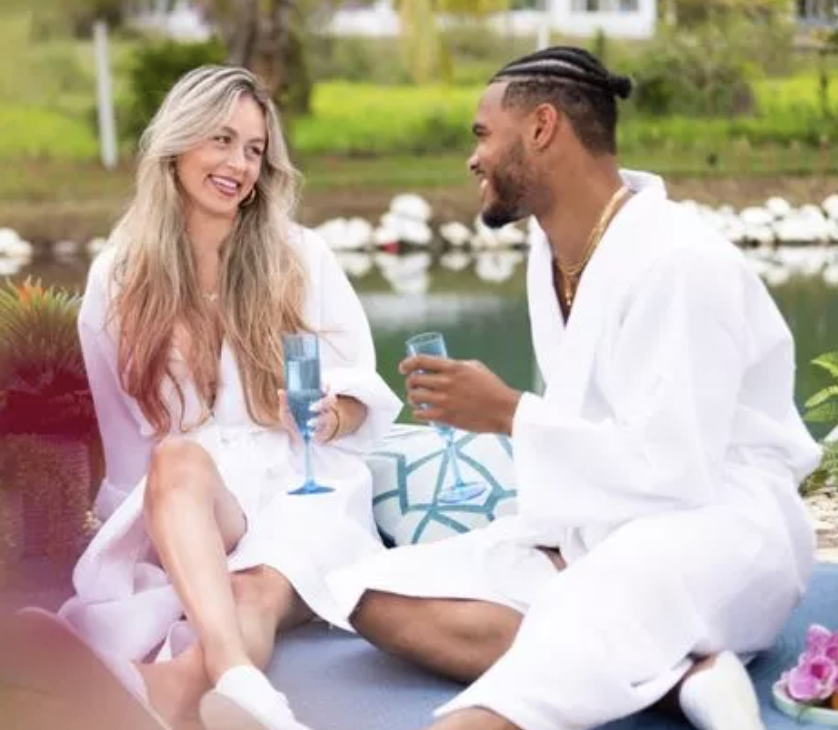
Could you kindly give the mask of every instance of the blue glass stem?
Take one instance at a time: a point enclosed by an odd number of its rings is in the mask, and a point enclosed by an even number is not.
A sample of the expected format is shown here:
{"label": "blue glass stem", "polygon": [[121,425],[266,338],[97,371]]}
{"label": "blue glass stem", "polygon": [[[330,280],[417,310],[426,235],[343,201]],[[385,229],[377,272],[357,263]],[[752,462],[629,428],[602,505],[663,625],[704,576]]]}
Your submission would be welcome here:
{"label": "blue glass stem", "polygon": [[311,460],[311,453],[310,444],[311,438],[307,431],[304,437],[304,457],[305,479],[305,487],[310,488],[315,486],[313,476],[313,472]]}
{"label": "blue glass stem", "polygon": [[456,442],[455,441],[455,433],[452,428],[446,436],[446,442],[449,458],[455,477],[455,483],[454,488],[459,488],[463,486],[464,482],[461,475],[458,462]]}

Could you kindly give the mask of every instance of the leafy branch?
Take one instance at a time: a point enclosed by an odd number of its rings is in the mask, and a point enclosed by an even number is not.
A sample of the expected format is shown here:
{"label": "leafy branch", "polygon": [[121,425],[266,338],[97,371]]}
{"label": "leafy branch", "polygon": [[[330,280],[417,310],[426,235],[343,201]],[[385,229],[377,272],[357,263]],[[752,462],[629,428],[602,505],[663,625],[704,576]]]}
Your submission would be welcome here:
{"label": "leafy branch", "polygon": [[[820,389],[804,403],[804,420],[809,423],[827,424],[831,431],[838,427],[838,350],[819,355],[811,363],[826,372],[832,382]],[[827,437],[823,444],[824,448],[822,459],[818,469],[809,476],[801,486],[801,491],[805,496],[831,483],[838,483],[838,442]]]}

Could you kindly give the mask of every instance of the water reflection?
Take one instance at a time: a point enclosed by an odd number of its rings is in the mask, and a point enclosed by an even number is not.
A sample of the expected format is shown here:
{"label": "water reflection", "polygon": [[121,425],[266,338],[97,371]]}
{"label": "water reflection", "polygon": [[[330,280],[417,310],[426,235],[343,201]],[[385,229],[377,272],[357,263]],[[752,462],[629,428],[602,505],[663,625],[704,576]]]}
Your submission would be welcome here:
{"label": "water reflection", "polygon": [[[482,360],[511,384],[520,388],[533,388],[535,375],[525,298],[524,269],[525,253],[515,249],[476,251],[454,248],[445,251],[423,250],[404,253],[347,251],[337,252],[338,258],[359,292],[374,331],[381,372],[398,394],[403,392],[403,383],[395,368],[402,357],[405,338],[420,331],[442,330],[455,357]],[[763,276],[796,336],[798,371],[797,394],[800,403],[824,384],[824,375],[809,363],[819,353],[838,348],[838,250],[807,247],[787,250],[752,250],[746,255]],[[61,254],[16,259],[16,269],[0,275],[16,274],[14,280],[30,275],[40,277],[47,283],[82,289],[90,260],[88,251],[55,246],[52,252]],[[0,263],[12,258],[0,256]]]}

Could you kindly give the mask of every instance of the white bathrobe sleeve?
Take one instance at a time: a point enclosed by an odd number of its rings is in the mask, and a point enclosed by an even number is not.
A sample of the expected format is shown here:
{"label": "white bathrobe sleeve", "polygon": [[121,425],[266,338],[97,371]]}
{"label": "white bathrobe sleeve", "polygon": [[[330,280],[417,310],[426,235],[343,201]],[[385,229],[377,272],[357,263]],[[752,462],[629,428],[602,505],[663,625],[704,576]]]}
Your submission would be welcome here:
{"label": "white bathrobe sleeve", "polygon": [[[516,412],[513,427],[515,462],[521,498],[529,509],[548,510],[561,523],[569,526],[619,522],[664,509],[700,506],[714,502],[722,483],[720,478],[745,375],[751,361],[775,352],[777,360],[776,377],[767,378],[776,393],[751,393],[757,408],[761,398],[773,398],[779,403],[792,403],[791,339],[778,313],[758,332],[747,326],[748,297],[769,297],[759,282],[747,284],[748,273],[737,256],[715,251],[704,255],[683,251],[658,262],[638,283],[614,325],[606,329],[591,381],[607,405],[605,417],[594,420],[557,413],[548,399],[525,393]],[[560,362],[551,377],[561,378]]]}
{"label": "white bathrobe sleeve", "polygon": [[94,261],[89,274],[78,322],[80,342],[104,450],[107,473],[96,498],[96,510],[100,519],[106,519],[120,504],[146,471],[149,456],[153,443],[153,429],[143,415],[138,403],[124,392],[120,384],[117,361],[117,348],[113,333],[108,325],[109,292],[112,251],[107,249]]}
{"label": "white bathrobe sleeve", "polygon": [[366,419],[358,430],[335,441],[334,446],[358,453],[366,453],[387,433],[403,405],[376,371],[376,355],[369,323],[360,301],[333,253],[323,241],[313,232],[305,230],[303,243],[317,270],[309,279],[318,314],[315,324],[321,335],[321,362],[323,383],[335,394],[354,397],[367,407]]}

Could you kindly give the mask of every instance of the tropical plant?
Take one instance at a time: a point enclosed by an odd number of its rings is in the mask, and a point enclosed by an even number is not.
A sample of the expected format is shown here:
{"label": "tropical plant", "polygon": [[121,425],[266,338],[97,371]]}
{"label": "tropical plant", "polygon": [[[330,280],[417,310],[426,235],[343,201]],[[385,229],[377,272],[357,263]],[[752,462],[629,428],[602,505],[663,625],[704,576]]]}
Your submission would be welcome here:
{"label": "tropical plant", "polygon": [[96,420],[77,330],[77,318],[81,302],[81,296],[59,288],[43,287],[40,282],[28,280],[18,287],[9,281],[0,290],[0,433],[58,435],[84,439],[90,439],[96,432]]}
{"label": "tropical plant", "polygon": [[824,452],[819,468],[808,478],[802,487],[803,493],[809,493],[827,484],[827,482],[838,483],[838,441],[829,436],[838,426],[838,350],[820,355],[811,362],[826,372],[831,380],[829,384],[823,387],[808,399],[804,405],[804,418],[807,422],[825,425],[830,430],[824,441]]}

